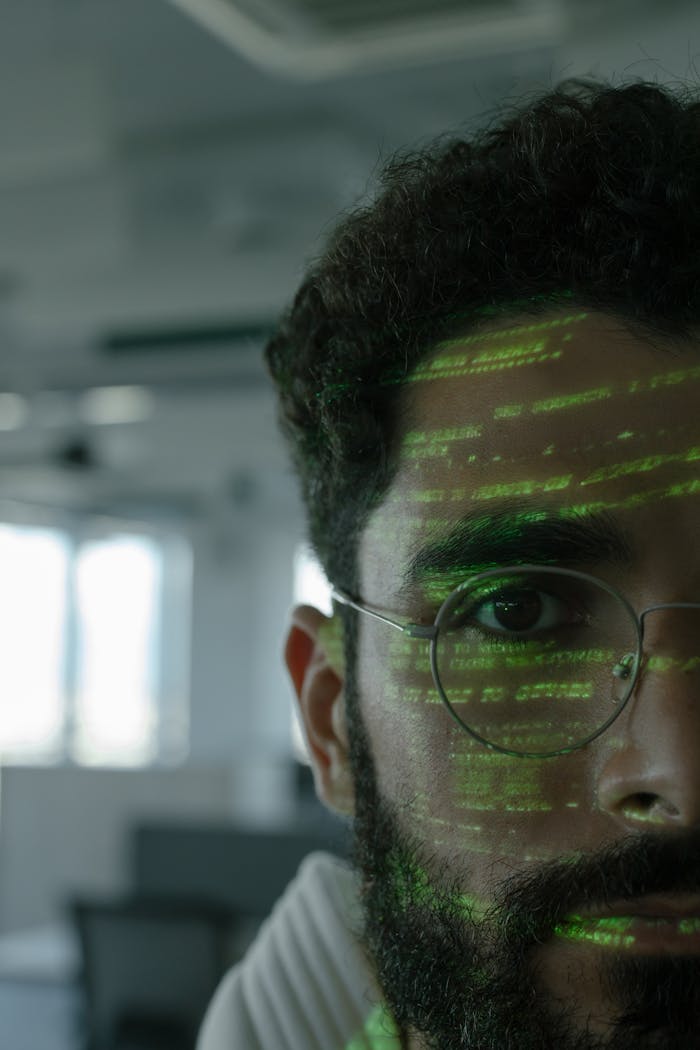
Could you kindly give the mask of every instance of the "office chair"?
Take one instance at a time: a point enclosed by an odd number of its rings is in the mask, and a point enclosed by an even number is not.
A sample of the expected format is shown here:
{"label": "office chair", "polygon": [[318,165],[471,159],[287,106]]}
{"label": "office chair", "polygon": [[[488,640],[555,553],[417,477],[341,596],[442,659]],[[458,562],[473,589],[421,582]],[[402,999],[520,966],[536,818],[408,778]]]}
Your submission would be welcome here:
{"label": "office chair", "polygon": [[78,899],[71,904],[82,953],[85,1012],[85,1050],[193,1050],[199,1026],[210,998],[231,959],[227,951],[232,925],[231,913],[206,903],[136,899],[113,901]]}

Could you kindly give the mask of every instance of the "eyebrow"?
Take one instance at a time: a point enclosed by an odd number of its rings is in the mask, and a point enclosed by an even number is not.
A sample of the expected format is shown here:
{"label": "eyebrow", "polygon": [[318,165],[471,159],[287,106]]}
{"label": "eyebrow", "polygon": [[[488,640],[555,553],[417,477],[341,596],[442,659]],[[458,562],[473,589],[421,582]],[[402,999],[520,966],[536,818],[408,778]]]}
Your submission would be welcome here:
{"label": "eyebrow", "polygon": [[525,564],[557,564],[570,567],[577,566],[618,565],[629,568],[635,563],[636,552],[631,533],[622,527],[610,512],[598,509],[584,510],[569,507],[553,508],[536,507],[521,500],[509,500],[488,513],[474,512],[460,519],[446,534],[420,547],[412,557],[403,575],[400,596],[407,597],[430,580],[461,574],[461,580],[498,566]]}

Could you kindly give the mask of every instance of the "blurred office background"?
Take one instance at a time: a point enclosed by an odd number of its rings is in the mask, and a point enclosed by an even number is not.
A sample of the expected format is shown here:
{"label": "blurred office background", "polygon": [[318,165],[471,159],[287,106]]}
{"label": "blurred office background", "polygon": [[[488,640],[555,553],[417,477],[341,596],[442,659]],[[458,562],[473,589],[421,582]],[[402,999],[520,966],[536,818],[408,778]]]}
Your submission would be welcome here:
{"label": "blurred office background", "polygon": [[224,965],[236,958],[306,851],[315,848],[343,849],[345,829],[317,806],[293,731],[291,693],[280,661],[286,615],[294,599],[328,601],[303,544],[303,515],[275,423],[275,406],[261,360],[261,346],[334,217],[370,191],[378,166],[397,146],[419,143],[570,75],[696,81],[700,12],[694,0],[211,0],[0,0],[0,886],[0,1046],[18,1050],[81,1050],[91,1032],[93,1050],[155,1050],[189,1045],[172,994],[196,1017]]}

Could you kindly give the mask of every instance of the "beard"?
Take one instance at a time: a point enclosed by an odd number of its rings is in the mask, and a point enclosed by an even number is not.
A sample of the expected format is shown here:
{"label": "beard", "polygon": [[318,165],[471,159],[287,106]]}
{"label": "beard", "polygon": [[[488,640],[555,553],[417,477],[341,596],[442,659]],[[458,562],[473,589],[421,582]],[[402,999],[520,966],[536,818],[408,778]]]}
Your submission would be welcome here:
{"label": "beard", "polygon": [[[411,1031],[428,1050],[686,1050],[700,1047],[700,958],[692,956],[625,956],[624,949],[598,950],[600,994],[610,1025],[603,1036],[572,1017],[575,990],[569,1003],[555,1002],[538,981],[532,950],[555,937],[557,926],[582,907],[599,910],[612,901],[655,893],[700,892],[700,835],[694,834],[667,836],[641,834],[594,853],[553,861],[508,878],[498,886],[486,915],[476,919],[465,902],[469,871],[455,872],[402,827],[399,811],[380,796],[368,739],[355,702],[351,736],[351,756],[355,785],[354,861],[361,878],[364,928],[362,937],[388,1007],[405,1039]],[[401,807],[410,820],[409,802]]]}

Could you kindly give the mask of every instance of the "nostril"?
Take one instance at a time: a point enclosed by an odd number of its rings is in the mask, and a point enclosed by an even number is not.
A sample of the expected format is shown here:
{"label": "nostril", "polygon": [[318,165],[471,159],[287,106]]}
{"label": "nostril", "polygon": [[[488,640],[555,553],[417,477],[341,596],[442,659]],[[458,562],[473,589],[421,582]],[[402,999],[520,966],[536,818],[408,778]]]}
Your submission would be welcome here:
{"label": "nostril", "polygon": [[628,796],[623,807],[626,817],[633,820],[660,823],[667,823],[669,819],[673,821],[679,816],[679,811],[658,794],[647,792],[638,792]]}
{"label": "nostril", "polygon": [[652,793],[639,792],[633,796],[633,800],[632,805],[643,811],[647,811],[652,808],[652,807],[658,799],[658,796]]}
{"label": "nostril", "polygon": [[656,794],[648,792],[640,792],[628,795],[622,807],[627,817],[637,820],[644,819],[649,820],[653,811],[659,800]]}

